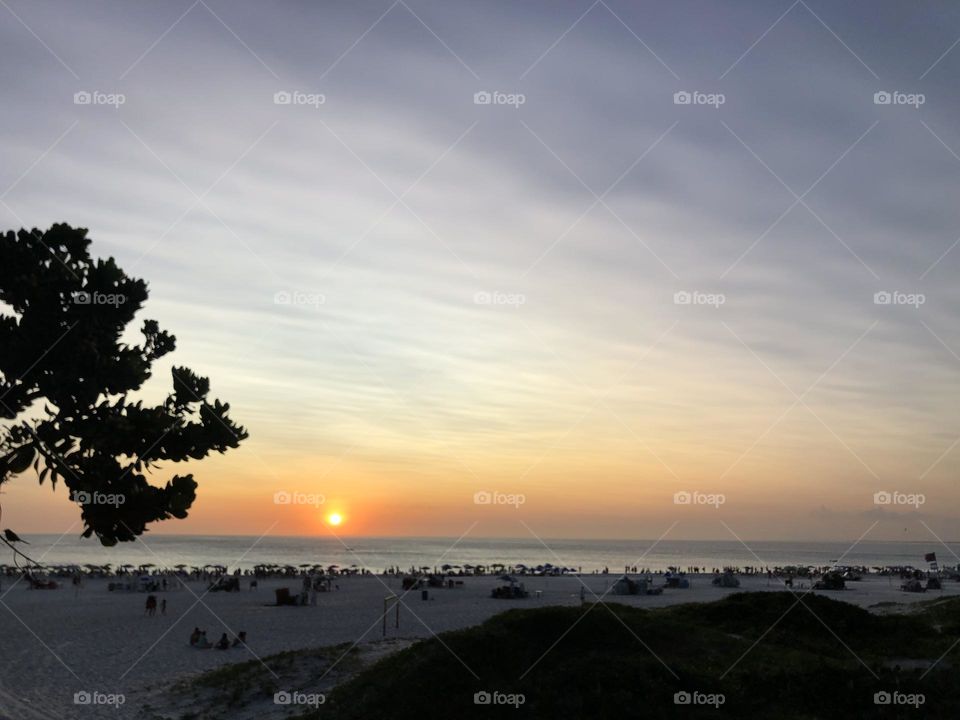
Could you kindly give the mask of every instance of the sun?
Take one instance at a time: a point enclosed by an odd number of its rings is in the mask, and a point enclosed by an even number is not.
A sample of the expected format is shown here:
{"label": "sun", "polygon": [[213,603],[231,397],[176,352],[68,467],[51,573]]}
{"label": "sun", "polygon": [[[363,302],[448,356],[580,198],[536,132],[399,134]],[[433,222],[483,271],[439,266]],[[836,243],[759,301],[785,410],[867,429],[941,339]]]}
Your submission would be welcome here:
{"label": "sun", "polygon": [[327,518],[328,523],[333,526],[339,526],[343,522],[343,518],[341,514],[337,513],[330,513]]}

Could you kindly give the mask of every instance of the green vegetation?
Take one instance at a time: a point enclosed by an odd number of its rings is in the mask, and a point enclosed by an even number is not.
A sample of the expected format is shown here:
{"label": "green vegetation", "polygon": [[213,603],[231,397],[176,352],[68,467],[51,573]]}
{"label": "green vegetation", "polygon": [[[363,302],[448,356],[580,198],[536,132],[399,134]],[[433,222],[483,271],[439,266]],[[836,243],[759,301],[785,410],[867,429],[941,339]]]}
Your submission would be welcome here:
{"label": "green vegetation", "polygon": [[[201,459],[234,448],[248,436],[245,429],[231,421],[228,404],[209,398],[210,381],[185,367],[171,367],[172,389],[160,405],[145,405],[138,395],[157,361],[175,350],[175,338],[149,318],[141,325],[142,345],[130,345],[124,334],[149,296],[147,282],[127,275],[112,259],[93,259],[86,229],[57,223],[45,232],[37,230],[0,233],[0,306],[9,312],[0,312],[0,421],[0,486],[33,468],[41,485],[48,477],[52,486],[62,479],[69,490],[69,499],[79,505],[85,537],[95,535],[106,546],[136,540],[152,522],[187,517],[198,488],[192,474],[175,475],[160,487],[147,479],[163,465]],[[17,533],[7,530],[2,543],[18,542]]]}
{"label": "green vegetation", "polygon": [[304,650],[288,651],[257,659],[226,665],[200,674],[162,691],[162,711],[152,714],[144,712],[144,719],[157,720],[175,717],[179,720],[235,720],[239,718],[272,717],[291,714],[290,708],[274,703],[275,693],[308,685],[320,689],[314,691],[323,692],[364,667],[362,648],[346,643],[340,645]]}
{"label": "green vegetation", "polygon": [[[960,639],[960,599],[935,601],[907,614],[876,615],[855,606],[816,595],[800,596],[786,593],[738,593],[718,602],[645,610],[615,604],[508,611],[479,626],[420,642],[383,660],[335,688],[322,708],[301,717],[339,720],[387,718],[625,718],[711,717],[780,718],[960,717],[960,688],[954,666],[959,650],[952,645]],[[873,695],[882,692],[923,693],[923,705],[876,705]],[[675,705],[675,692],[722,693],[723,705]],[[473,694],[484,691],[525,696],[521,706],[475,704]],[[925,671],[946,652],[946,656],[923,678]]]}

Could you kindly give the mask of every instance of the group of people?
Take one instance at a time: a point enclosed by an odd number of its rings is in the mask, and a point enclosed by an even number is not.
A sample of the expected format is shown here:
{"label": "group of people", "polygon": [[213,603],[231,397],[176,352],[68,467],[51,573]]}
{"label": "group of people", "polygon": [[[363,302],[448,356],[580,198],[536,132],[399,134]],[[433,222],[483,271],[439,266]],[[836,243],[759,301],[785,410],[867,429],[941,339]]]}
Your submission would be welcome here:
{"label": "group of people", "polygon": [[214,648],[222,650],[226,650],[232,647],[245,646],[246,642],[246,632],[241,630],[232,642],[227,638],[227,633],[223,633],[218,641],[214,645],[209,641],[206,635],[206,630],[202,631],[196,626],[190,636],[190,646],[200,649],[207,649]]}
{"label": "group of people", "polygon": [[[155,616],[158,606],[157,596],[151,594],[147,596],[145,604],[145,615],[151,617]],[[167,603],[166,598],[162,598],[159,603],[159,606],[161,615],[166,615]]]}

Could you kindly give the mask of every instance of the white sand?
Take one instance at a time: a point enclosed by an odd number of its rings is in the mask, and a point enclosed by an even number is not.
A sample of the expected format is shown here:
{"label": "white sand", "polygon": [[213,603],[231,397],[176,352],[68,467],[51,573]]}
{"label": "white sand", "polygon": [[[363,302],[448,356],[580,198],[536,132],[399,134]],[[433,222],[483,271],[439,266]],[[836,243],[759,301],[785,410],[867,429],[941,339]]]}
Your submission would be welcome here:
{"label": "white sand", "polygon": [[[240,593],[204,593],[206,584],[197,582],[184,589],[156,594],[168,601],[167,616],[144,617],[145,594],[108,592],[105,580],[88,581],[77,599],[69,584],[55,591],[27,590],[24,583],[12,588],[9,579],[4,581],[0,603],[0,717],[18,720],[34,718],[138,718],[138,707],[149,695],[145,689],[227,663],[261,658],[285,650],[381,639],[382,598],[391,592],[401,593],[399,578],[365,577],[340,578],[340,591],[319,594],[318,607],[270,607],[276,586],[298,590],[297,581],[261,580],[259,589],[250,593],[245,579]],[[414,638],[472,625],[508,608],[579,604],[581,582],[575,577],[523,578],[531,597],[527,600],[495,600],[489,597],[491,588],[501,583],[494,577],[465,578],[463,589],[430,590],[431,600],[423,601],[418,590],[405,595],[399,632],[388,624],[388,637]],[[840,599],[865,607],[882,602],[910,603],[938,597],[960,595],[960,583],[948,582],[942,592],[910,594],[899,591],[900,579],[869,577],[841,592],[823,592],[825,596]],[[643,607],[716,600],[734,591],[711,586],[709,577],[696,577],[688,590],[666,590],[659,596],[607,596],[606,600]],[[194,625],[203,628],[214,643],[223,632],[247,631],[250,650],[194,650],[187,643]],[[74,692],[124,693],[127,702],[118,710],[73,704]],[[763,591],[783,589],[775,580],[741,577],[741,590]],[[588,588],[600,596],[618,576],[588,575],[581,578]]]}

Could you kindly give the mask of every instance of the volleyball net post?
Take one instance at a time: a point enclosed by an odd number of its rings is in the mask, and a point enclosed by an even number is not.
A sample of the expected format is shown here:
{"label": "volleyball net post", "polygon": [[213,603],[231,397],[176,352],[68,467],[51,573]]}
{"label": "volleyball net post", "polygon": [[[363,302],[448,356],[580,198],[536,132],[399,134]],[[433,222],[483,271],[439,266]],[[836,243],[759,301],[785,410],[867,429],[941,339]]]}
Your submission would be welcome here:
{"label": "volleyball net post", "polygon": [[387,630],[387,619],[389,615],[391,607],[395,610],[395,628],[399,630],[400,624],[400,605],[399,596],[392,594],[384,597],[384,606],[382,618],[382,636],[386,638]]}

